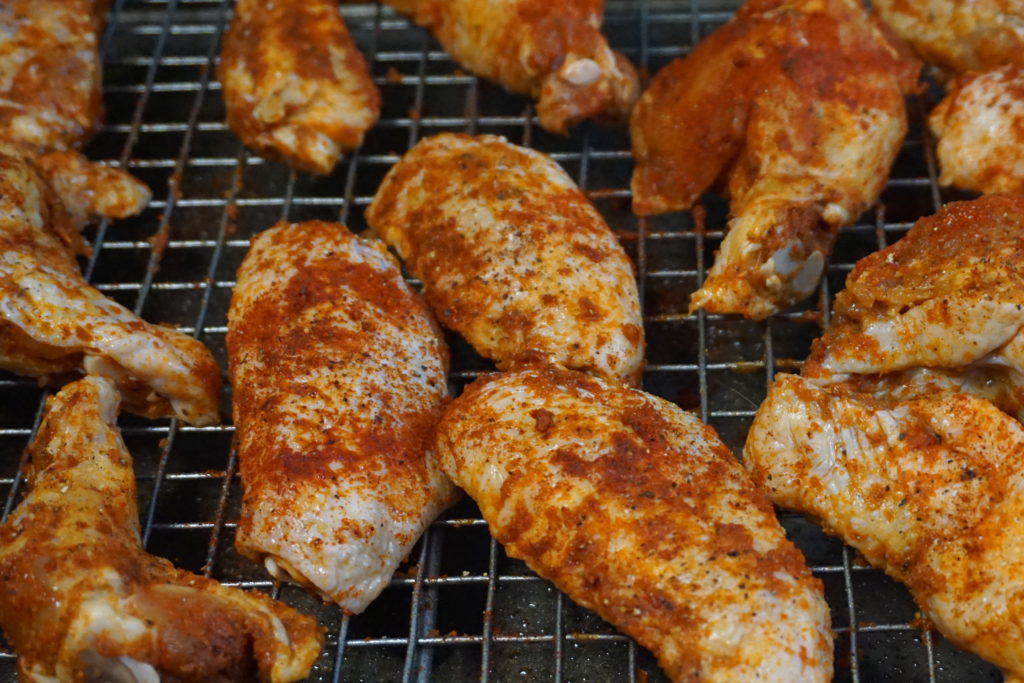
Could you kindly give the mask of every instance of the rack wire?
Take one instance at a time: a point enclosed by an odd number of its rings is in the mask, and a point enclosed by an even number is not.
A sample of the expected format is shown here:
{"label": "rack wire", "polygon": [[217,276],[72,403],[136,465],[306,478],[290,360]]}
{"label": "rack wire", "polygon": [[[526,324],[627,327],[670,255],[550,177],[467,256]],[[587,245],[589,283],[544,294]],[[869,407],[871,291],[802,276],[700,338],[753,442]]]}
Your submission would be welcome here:
{"label": "rack wire", "polygon": [[[649,341],[645,389],[698,412],[738,454],[750,422],[774,372],[796,370],[826,323],[832,298],[856,260],[900,237],[914,220],[956,197],[939,187],[924,120],[927,98],[910,99],[911,130],[879,204],[843,233],[820,291],[809,303],[761,322],[704,314],[686,315],[686,302],[704,275],[722,236],[727,207],[720,198],[706,197],[701,225],[689,211],[640,221],[629,212],[630,147],[626,131],[586,124],[564,138],[540,130],[529,102],[463,72],[424,31],[377,4],[344,5],[342,11],[383,95],[382,119],[360,148],[326,178],[311,178],[248,153],[226,127],[215,70],[220,35],[231,13],[230,0],[117,0],[103,38],[106,124],[86,151],[91,157],[125,165],[154,189],[154,200],[142,216],[91,230],[94,251],[84,272],[100,290],[151,320],[175,324],[208,344],[224,368],[225,315],[235,274],[251,236],[279,220],[338,219],[357,231],[365,227],[362,213],[387,169],[418,139],[444,130],[499,134],[549,153],[587,190],[635,261]],[[539,680],[570,681],[664,681],[652,656],[501,552],[472,503],[464,499],[433,524],[389,586],[362,616],[348,618],[292,586],[274,586],[260,568],[235,554],[232,543],[241,498],[227,410],[224,425],[202,428],[123,416],[120,423],[135,460],[146,548],[184,567],[230,584],[267,592],[319,618],[329,634],[310,681]],[[825,586],[836,633],[836,681],[1001,681],[997,669],[951,646],[920,619],[907,591],[858,559],[855,552],[797,516],[782,515],[783,524]],[[606,11],[605,31],[614,46],[651,74],[728,19],[740,0],[611,0]],[[45,392],[31,380],[0,373],[0,487],[4,519],[23,494],[20,454],[38,425]],[[492,367],[451,335],[453,392]],[[0,680],[15,681],[15,656],[6,646],[0,653]]]}

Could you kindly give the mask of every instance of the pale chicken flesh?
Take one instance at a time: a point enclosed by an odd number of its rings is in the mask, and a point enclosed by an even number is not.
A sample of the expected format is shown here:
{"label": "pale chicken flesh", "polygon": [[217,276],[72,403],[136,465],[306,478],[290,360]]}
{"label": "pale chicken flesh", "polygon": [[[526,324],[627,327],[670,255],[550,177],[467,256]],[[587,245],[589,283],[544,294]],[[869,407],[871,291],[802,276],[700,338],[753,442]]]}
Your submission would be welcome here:
{"label": "pale chicken flesh", "polygon": [[914,87],[920,65],[883,32],[858,0],[750,0],[726,23],[698,45],[685,59],[677,59],[659,72],[634,109],[630,126],[636,167],[632,181],[634,212],[645,215],[689,209],[712,184],[722,187],[731,204],[728,231],[704,283],[691,299],[690,309],[763,318],[812,294],[821,276],[840,227],[851,224],[874,202],[884,185],[908,127],[903,95]]}
{"label": "pale chicken flesh", "polygon": [[535,366],[479,379],[448,407],[437,431],[437,449],[446,472],[475,499],[492,534],[512,557],[523,559],[537,573],[652,651],[672,681],[828,681],[832,673],[832,644],[828,611],[819,581],[813,577],[798,550],[786,538],[768,502],[712,429],[672,404],[648,394],[551,366]]}
{"label": "pale chicken flesh", "polygon": [[873,0],[872,5],[884,21],[914,48],[923,59],[955,74],[970,71],[983,71],[1014,63],[1024,67],[1024,0]]}
{"label": "pale chicken flesh", "polygon": [[242,554],[263,563],[276,578],[294,580],[352,613],[359,613],[383,590],[426,526],[455,498],[455,489],[436,463],[429,439],[447,397],[447,350],[425,306],[404,281],[397,263],[380,242],[358,239],[339,224],[315,222],[278,225],[256,237],[240,268],[228,315],[227,343],[243,501],[235,545]]}
{"label": "pale chicken flesh", "polygon": [[224,36],[218,72],[230,127],[245,144],[264,156],[312,173],[329,174],[342,152],[360,146],[364,133],[377,121],[381,98],[370,76],[365,61],[349,35],[341,17],[336,0],[238,0],[232,22]]}
{"label": "pale chicken flesh", "polygon": [[984,73],[966,73],[952,83],[946,96],[929,116],[929,127],[938,139],[937,154],[941,169],[940,184],[987,194],[1002,192],[1024,194],[1024,61],[1021,66],[1010,65]]}
{"label": "pale chicken flesh", "polygon": [[[1014,413],[1024,402],[1024,220],[1024,196],[996,195],[946,205],[936,215],[919,220],[900,241],[859,261],[847,279],[845,289],[836,296],[832,323],[824,336],[815,342],[803,373],[819,382],[838,382],[854,379],[855,375],[876,375],[927,368],[934,373],[956,373],[961,379],[981,390],[962,388],[992,398],[986,391],[1008,394],[995,400]],[[1004,388],[988,387],[984,375]]]}
{"label": "pale chicken flesh", "polygon": [[872,564],[907,585],[922,611],[948,640],[1000,666],[1010,678],[1024,676],[1024,650],[1019,632],[1024,619],[1024,592],[1019,581],[1024,569],[1024,427],[987,401],[966,394],[943,393],[904,402],[877,400],[836,387],[822,388],[805,378],[782,374],[776,378],[751,427],[743,457],[754,478],[776,504],[806,514],[856,548]]}
{"label": "pale chicken flesh", "polygon": [[51,683],[58,681],[116,681],[122,683],[153,683],[164,681],[294,681],[305,677],[319,652],[323,636],[315,621],[261,594],[241,591],[173,567],[167,560],[146,553],[141,545],[132,460],[115,425],[119,396],[110,380],[90,377],[68,385],[49,401],[36,437],[30,446],[29,493],[0,528],[0,574],[5,588],[0,593],[0,625],[17,652],[19,676],[24,682]]}
{"label": "pale chicken flesh", "polygon": [[595,117],[619,120],[627,118],[639,92],[637,72],[624,56],[611,50],[600,30],[604,5],[603,0],[426,0],[385,0],[386,4],[408,15],[418,24],[430,30],[453,58],[476,74],[495,81],[511,92],[530,95],[535,98],[540,125],[548,131],[563,133],[582,120]]}
{"label": "pale chicken flesh", "polygon": [[151,417],[174,415],[191,424],[204,425],[218,422],[220,373],[209,351],[198,341],[172,329],[147,323],[130,311],[107,298],[84,281],[75,257],[87,249],[78,231],[89,214],[125,215],[139,211],[149,199],[148,189],[120,170],[91,165],[74,152],[60,152],[31,161],[11,145],[0,144],[0,368],[56,382],[81,373],[103,375],[116,381],[130,410]]}
{"label": "pale chicken flesh", "polygon": [[417,143],[388,173],[366,213],[367,222],[403,259],[410,272],[423,281],[425,296],[442,324],[462,334],[481,355],[492,359],[504,370],[525,359],[539,358],[615,381],[637,382],[642,368],[644,343],[638,292],[631,263],[604,219],[569,177],[552,159],[538,152],[510,144],[500,137],[441,134]]}
{"label": "pale chicken flesh", "polygon": [[99,125],[102,112],[100,62],[98,48],[106,4],[88,0],[13,0],[0,4],[0,140],[17,143],[34,152],[58,150],[81,146]]}

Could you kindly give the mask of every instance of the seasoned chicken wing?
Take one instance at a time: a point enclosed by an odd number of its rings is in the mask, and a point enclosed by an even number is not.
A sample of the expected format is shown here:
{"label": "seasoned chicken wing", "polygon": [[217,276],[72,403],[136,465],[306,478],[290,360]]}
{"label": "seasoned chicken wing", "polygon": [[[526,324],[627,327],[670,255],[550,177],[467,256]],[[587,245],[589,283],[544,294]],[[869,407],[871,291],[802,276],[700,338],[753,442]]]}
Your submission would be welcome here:
{"label": "seasoned chicken wing", "polygon": [[382,590],[424,529],[455,498],[455,490],[436,462],[429,440],[446,398],[447,350],[426,308],[402,278],[398,264],[380,242],[358,239],[338,224],[315,222],[278,225],[256,237],[240,269],[228,316],[227,345],[234,396],[233,411],[244,496],[235,545],[242,554],[263,562],[274,577],[294,579],[354,614],[362,611]]}
{"label": "seasoned chicken wing", "polygon": [[987,70],[1011,63],[1024,66],[1024,0],[873,0],[872,5],[881,17],[894,31],[911,44],[923,59],[953,73]]}
{"label": "seasoned chicken wing", "polygon": [[986,194],[1004,192],[1024,194],[1024,66],[1011,66],[984,73],[968,73],[961,76],[951,85],[946,96],[929,116],[929,127],[938,139],[937,153],[941,168],[940,183]]}
{"label": "seasoned chicken wing", "polygon": [[913,88],[920,65],[887,38],[864,10],[860,0],[748,0],[733,19],[705,39],[684,59],[677,59],[658,73],[634,110],[630,123],[636,166],[632,182],[634,212],[643,215],[687,209],[714,183],[722,186],[731,203],[728,233],[704,284],[691,298],[691,308],[763,318],[813,293],[823,271],[839,228],[852,222],[879,196],[908,126],[902,94]]}
{"label": "seasoned chicken wing", "polygon": [[98,46],[105,7],[91,0],[10,0],[0,4],[0,140],[19,143],[34,151],[60,150],[81,146],[99,124],[102,110],[100,87],[101,73]]}
{"label": "seasoned chicken wing", "polygon": [[89,213],[96,212],[114,216],[138,212],[149,198],[148,189],[118,169],[91,166],[74,152],[45,156],[36,165],[11,145],[0,143],[0,368],[49,381],[81,373],[102,375],[115,380],[130,410],[153,417],[172,414],[192,424],[205,425],[218,421],[220,374],[212,355],[200,342],[174,330],[145,322],[83,281],[75,256],[86,249],[78,230]]}
{"label": "seasoned chicken wing", "polygon": [[325,174],[331,171],[342,152],[360,146],[364,134],[375,122],[379,114],[380,98],[364,60],[347,32],[335,0],[238,0],[231,25],[224,36],[218,72],[230,127],[245,143],[264,156],[313,173]]}
{"label": "seasoned chicken wing", "polygon": [[637,382],[641,371],[644,345],[639,300],[631,263],[616,238],[592,204],[555,162],[539,152],[509,144],[502,137],[443,134],[421,141],[390,170],[365,215],[368,222],[386,243],[395,248],[412,274],[423,280],[425,295],[442,324],[462,334],[481,353],[504,369],[525,358],[540,358],[616,381]]}
{"label": "seasoned chicken wing", "polygon": [[953,370],[988,367],[1005,372],[1005,379],[1024,392],[1024,277],[1024,196],[999,195],[945,205],[936,215],[920,219],[900,241],[859,261],[846,280],[846,288],[836,296],[832,323],[824,336],[816,341],[803,372],[808,377],[842,382],[852,374],[877,374],[923,367]]}
{"label": "seasoned chicken wing", "polygon": [[1024,677],[1024,653],[1019,632],[1024,619],[1024,591],[1019,583],[1024,567],[1024,426],[986,401],[964,394],[940,394],[906,402],[878,401],[864,395],[846,393],[838,387],[823,389],[804,378],[779,374],[750,428],[744,459],[753,476],[777,505],[804,513],[859,550],[870,563],[906,585],[926,615],[947,639],[997,664],[1010,676]]}
{"label": "seasoned chicken wing", "polygon": [[654,652],[665,671],[674,681],[828,681],[832,675],[832,650],[828,611],[819,582],[811,574],[797,549],[787,540],[768,503],[711,428],[667,401],[572,371],[536,366],[479,379],[448,407],[438,428],[437,446],[443,467],[476,501],[493,534],[511,556],[524,559],[533,570]]}
{"label": "seasoned chicken wing", "polygon": [[540,125],[551,132],[564,133],[572,126],[585,119],[598,117],[623,120],[627,118],[639,92],[637,73],[626,58],[610,49],[600,30],[604,0],[484,0],[385,0],[386,4],[410,16],[415,22],[431,31],[453,58],[478,75],[496,81],[511,92],[530,95],[536,99]]}
{"label": "seasoned chicken wing", "polygon": [[294,681],[305,677],[319,652],[323,637],[315,621],[261,594],[244,592],[173,567],[167,560],[146,553],[141,546],[132,461],[115,425],[119,395],[109,379],[90,377],[71,384],[49,399],[40,429],[29,449],[32,456],[28,495],[0,528],[0,571],[5,589],[0,592],[0,625],[18,653],[19,677],[26,682],[83,681],[153,682],[158,681]]}

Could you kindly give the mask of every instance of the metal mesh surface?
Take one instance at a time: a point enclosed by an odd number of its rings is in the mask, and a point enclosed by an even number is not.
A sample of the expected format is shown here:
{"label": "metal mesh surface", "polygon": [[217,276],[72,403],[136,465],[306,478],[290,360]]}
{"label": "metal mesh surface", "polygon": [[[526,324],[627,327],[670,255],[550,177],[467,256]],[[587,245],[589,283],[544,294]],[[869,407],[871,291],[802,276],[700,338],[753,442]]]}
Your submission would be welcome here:
{"label": "metal mesh surface", "polygon": [[[104,38],[106,124],[86,151],[92,158],[122,162],[154,189],[154,201],[141,216],[89,231],[95,250],[84,271],[100,290],[151,320],[176,324],[211,347],[224,368],[225,316],[235,272],[253,235],[280,219],[339,219],[357,231],[365,228],[362,213],[389,166],[419,138],[446,130],[500,134],[553,155],[591,196],[636,263],[649,343],[644,388],[701,414],[737,454],[773,372],[796,370],[828,319],[829,305],[855,260],[899,238],[914,220],[954,197],[936,187],[931,147],[922,123],[927,102],[911,99],[911,130],[879,204],[842,233],[821,292],[800,308],[760,322],[703,314],[686,316],[686,306],[720,242],[728,206],[720,199],[706,197],[704,229],[695,231],[692,213],[677,213],[640,222],[630,212],[628,182],[632,167],[626,130],[584,125],[565,138],[539,130],[529,101],[462,72],[428,34],[377,4],[347,5],[342,10],[383,94],[383,116],[360,150],[346,158],[328,178],[298,174],[249,154],[227,128],[214,68],[221,33],[231,10],[230,0],[118,0]],[[665,680],[650,654],[503,554],[469,500],[459,503],[432,526],[385,591],[362,616],[346,618],[295,587],[275,588],[260,568],[236,555],[232,545],[240,498],[230,423],[206,429],[123,416],[120,423],[135,460],[146,548],[180,566],[246,588],[268,591],[320,619],[329,634],[311,681],[483,680],[628,681]],[[825,586],[836,634],[836,681],[999,681],[997,669],[956,649],[915,621],[916,609],[906,590],[858,560],[854,552],[797,516],[782,515],[783,524]],[[740,0],[610,1],[604,29],[614,46],[651,74],[728,19]],[[21,453],[38,423],[44,392],[32,380],[0,374],[0,485],[5,517],[23,494]],[[453,392],[492,366],[451,335]],[[0,655],[0,680],[15,680],[15,657],[7,647]]]}

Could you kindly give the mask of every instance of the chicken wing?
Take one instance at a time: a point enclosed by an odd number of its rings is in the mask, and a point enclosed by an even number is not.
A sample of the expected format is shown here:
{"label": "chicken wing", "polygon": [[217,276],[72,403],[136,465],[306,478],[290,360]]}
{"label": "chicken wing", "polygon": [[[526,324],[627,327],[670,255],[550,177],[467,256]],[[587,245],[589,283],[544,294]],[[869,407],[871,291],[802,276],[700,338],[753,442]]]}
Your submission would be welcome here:
{"label": "chicken wing", "polygon": [[832,677],[832,651],[828,612],[820,584],[811,574],[798,550],[786,539],[771,507],[712,429],[663,399],[571,371],[536,366],[479,379],[448,407],[437,430],[437,448],[444,470],[476,500],[492,533],[509,555],[525,560],[533,570],[654,652],[665,671],[674,681],[826,681]]}
{"label": "chicken wing", "polygon": [[995,663],[1011,675],[1024,676],[1024,651],[1019,631],[1024,620],[1024,594],[1019,581],[1024,569],[1024,427],[986,401],[964,394],[942,394],[903,403],[879,402],[864,396],[818,387],[805,378],[779,374],[750,428],[744,462],[775,504],[815,517],[828,530],[859,550],[870,563],[907,585],[922,610],[948,640]]}
{"label": "chicken wing", "polygon": [[[148,189],[120,170],[91,166],[74,152],[44,157],[36,165],[11,145],[0,142],[0,368],[50,381],[81,373],[102,375],[115,380],[130,410],[151,417],[173,414],[191,424],[212,424],[218,420],[220,373],[209,351],[199,341],[165,327],[148,324],[89,285],[83,279],[74,255],[86,249],[78,230],[87,215],[94,211],[116,216],[136,212],[148,201]],[[55,186],[68,192],[67,196],[56,193]]]}
{"label": "chicken wing", "polygon": [[961,76],[951,85],[946,96],[929,116],[929,127],[938,139],[937,153],[941,168],[940,183],[986,194],[1004,192],[1024,194],[1024,67],[1007,66],[985,73],[968,73]]}
{"label": "chicken wing", "polygon": [[990,367],[1007,370],[1009,379],[1024,391],[1024,335],[1020,334],[1024,321],[1024,196],[998,195],[945,205],[935,216],[923,218],[898,242],[859,261],[847,279],[845,289],[836,296],[831,326],[823,337],[815,342],[803,373],[808,377],[842,382],[852,374],[879,374],[921,367],[952,369]]}
{"label": "chicken wing", "polygon": [[638,78],[635,70],[625,57],[611,50],[600,32],[604,0],[563,0],[556,2],[535,0],[385,0],[386,4],[410,16],[413,21],[431,31],[453,58],[478,75],[495,81],[511,92],[530,95],[536,99],[539,124],[548,131],[562,134],[581,120],[597,117],[626,120],[639,92]]}
{"label": "chicken wing", "polygon": [[299,581],[351,613],[359,613],[380,593],[424,529],[455,497],[455,489],[436,463],[429,440],[446,398],[447,350],[425,306],[403,280],[397,263],[380,242],[358,239],[337,223],[280,224],[258,236],[240,268],[228,315],[227,349],[234,395],[233,410],[244,497],[235,545],[243,555],[262,561],[273,576]]}
{"label": "chicken wing", "polygon": [[364,134],[375,122],[379,114],[380,96],[369,75],[366,63],[351,39],[340,15],[336,0],[238,0],[231,25],[224,36],[218,72],[230,127],[244,143],[264,156],[312,173],[330,173],[342,152],[360,146]]}
{"label": "chicken wing", "polygon": [[631,263],[602,217],[557,163],[539,152],[509,144],[502,137],[441,134],[420,142],[389,171],[366,213],[367,222],[403,259],[412,274],[423,280],[426,297],[442,324],[462,334],[481,353],[504,369],[523,359],[539,357],[615,381],[637,382],[642,368],[644,343],[638,293]]}
{"label": "chicken wing", "polygon": [[132,461],[115,426],[119,393],[106,378],[87,378],[69,385],[49,400],[39,432],[29,449],[32,456],[29,494],[0,529],[0,574],[5,588],[0,593],[0,624],[19,655],[19,674],[22,681],[229,681],[292,681],[304,678],[318,654],[323,638],[315,621],[261,594],[244,592],[173,567],[167,560],[147,554],[141,546]]}
{"label": "chicken wing", "polygon": [[912,45],[923,59],[953,73],[988,70],[1011,63],[1024,66],[1024,2],[1018,0],[873,0],[872,5],[881,17],[895,32]]}
{"label": "chicken wing", "polygon": [[630,125],[636,167],[632,181],[634,212],[643,215],[688,209],[709,186],[720,183],[731,203],[728,233],[704,284],[692,297],[690,308],[762,318],[811,294],[821,276],[839,228],[853,222],[875,199],[883,187],[907,128],[903,94],[914,87],[920,65],[887,38],[857,0],[750,0],[724,25],[699,44],[687,58],[675,60],[658,73],[633,112]]}
{"label": "chicken wing", "polygon": [[11,0],[0,4],[0,139],[21,144],[35,151],[61,150],[81,146],[99,125],[102,109],[100,88],[101,76],[98,45],[105,8],[89,0]]}

